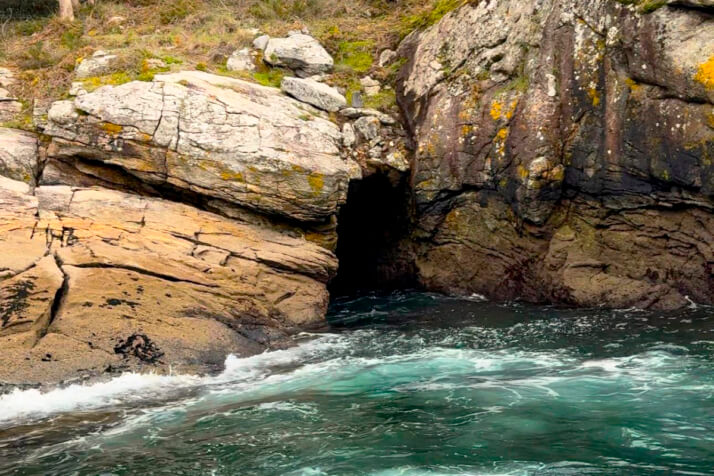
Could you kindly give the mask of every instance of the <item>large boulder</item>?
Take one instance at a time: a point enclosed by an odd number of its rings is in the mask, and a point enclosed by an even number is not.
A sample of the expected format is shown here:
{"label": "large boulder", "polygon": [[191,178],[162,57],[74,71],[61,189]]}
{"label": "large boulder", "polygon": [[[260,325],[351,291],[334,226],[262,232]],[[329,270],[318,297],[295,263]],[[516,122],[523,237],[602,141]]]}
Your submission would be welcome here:
{"label": "large boulder", "polygon": [[281,89],[289,95],[303,102],[329,112],[335,112],[347,106],[346,98],[334,88],[328,85],[309,78],[305,79],[291,77],[287,77],[282,80]]}
{"label": "large boulder", "polygon": [[[284,344],[287,334],[321,323],[328,303],[326,284],[338,267],[334,255],[320,246],[278,232],[228,219],[182,204],[98,188],[85,189],[62,186],[39,187],[32,196],[28,185],[0,177],[0,245],[0,344],[0,382],[9,384],[28,383],[49,383],[123,369],[159,371],[205,371],[219,368],[227,354],[248,355]],[[136,353],[131,344],[139,342],[146,348]]]}
{"label": "large boulder", "polygon": [[[412,181],[417,204],[414,255],[420,282],[429,289],[461,293],[477,292],[504,299],[521,297],[534,301],[580,305],[633,306],[669,308],[686,305],[689,300],[714,303],[712,246],[714,195],[714,19],[704,9],[665,6],[653,11],[606,0],[509,0],[498,2],[473,2],[445,16],[437,25],[409,36],[400,47],[400,56],[408,59],[400,76],[398,98],[416,144]],[[678,5],[705,6],[707,2],[686,2]]]}
{"label": "large boulder", "polygon": [[264,50],[264,61],[273,66],[281,66],[296,70],[301,76],[309,76],[331,71],[334,65],[334,60],[316,39],[308,35],[297,33],[285,38],[270,38]]}
{"label": "large boulder", "polygon": [[31,133],[19,130],[7,128],[0,128],[0,175],[31,184],[35,183],[39,170],[38,141],[37,136]]}
{"label": "large boulder", "polygon": [[153,82],[133,82],[115,87],[104,87],[71,100],[56,102],[50,109],[45,133],[53,138],[48,153],[50,159],[69,163],[78,158],[121,169],[142,182],[167,192],[220,200],[262,213],[300,222],[325,222],[331,219],[345,200],[349,181],[354,172],[353,164],[340,158],[340,129],[316,109],[281,94],[279,90],[231,78],[195,71],[172,74],[157,75]]}

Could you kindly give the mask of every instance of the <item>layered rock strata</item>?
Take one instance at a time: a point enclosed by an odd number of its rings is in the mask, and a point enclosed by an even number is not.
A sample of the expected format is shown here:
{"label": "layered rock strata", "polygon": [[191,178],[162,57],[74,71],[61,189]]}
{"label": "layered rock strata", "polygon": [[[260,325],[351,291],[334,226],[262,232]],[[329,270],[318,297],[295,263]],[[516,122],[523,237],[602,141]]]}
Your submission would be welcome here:
{"label": "layered rock strata", "polygon": [[[0,357],[0,383],[49,383],[121,370],[204,371],[219,368],[228,354],[246,355],[285,345],[289,334],[322,325],[329,299],[326,284],[337,272],[335,221],[339,207],[345,201],[350,178],[360,173],[357,163],[341,158],[341,131],[318,110],[282,95],[278,90],[198,72],[158,76],[154,82],[137,82],[102,89],[51,105],[44,129],[47,145],[47,163],[39,159],[37,139],[19,132],[3,130],[0,139],[34,146],[34,155],[17,146],[3,164],[13,178],[22,179],[25,171],[38,172],[39,187],[0,177],[1,224],[0,239],[4,252],[0,258],[0,337],[4,350]],[[300,118],[310,113],[310,122]]]}

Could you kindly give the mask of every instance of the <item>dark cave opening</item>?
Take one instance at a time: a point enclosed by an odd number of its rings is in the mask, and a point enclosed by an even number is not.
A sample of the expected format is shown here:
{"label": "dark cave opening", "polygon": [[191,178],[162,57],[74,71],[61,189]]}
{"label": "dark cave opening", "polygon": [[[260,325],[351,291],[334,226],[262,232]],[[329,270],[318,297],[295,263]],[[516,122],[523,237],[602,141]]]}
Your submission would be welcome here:
{"label": "dark cave opening", "polygon": [[402,289],[410,289],[415,287],[414,276],[410,259],[411,253],[408,237],[410,210],[410,191],[407,175],[394,173],[390,174],[377,172],[359,181],[352,181],[349,188],[347,203],[341,208],[338,220],[338,243],[336,253],[339,260],[339,270],[337,276],[330,284],[329,289],[332,297],[353,296],[371,292],[386,292]]}

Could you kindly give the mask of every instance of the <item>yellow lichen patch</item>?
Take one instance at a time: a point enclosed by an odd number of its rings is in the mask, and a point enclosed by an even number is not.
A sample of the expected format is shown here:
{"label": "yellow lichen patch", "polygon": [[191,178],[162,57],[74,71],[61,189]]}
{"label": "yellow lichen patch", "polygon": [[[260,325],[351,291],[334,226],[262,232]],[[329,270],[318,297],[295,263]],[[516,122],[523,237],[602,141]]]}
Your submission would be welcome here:
{"label": "yellow lichen patch", "polygon": [[558,182],[562,182],[564,180],[565,176],[565,168],[560,165],[553,168],[548,175],[549,175],[549,179],[552,181]]}
{"label": "yellow lichen patch", "polygon": [[337,243],[334,235],[330,234],[313,232],[308,232],[304,234],[305,240],[312,243],[316,244],[331,251],[335,251]]}
{"label": "yellow lichen patch", "polygon": [[506,117],[509,121],[512,118],[515,112],[516,108],[518,104],[518,99],[513,99],[510,104],[508,110],[506,113]]}
{"label": "yellow lichen patch", "polygon": [[694,77],[695,80],[704,85],[707,89],[714,90],[714,55],[712,55],[706,62],[699,65],[697,72]]}
{"label": "yellow lichen patch", "polygon": [[235,172],[230,170],[224,169],[220,174],[220,176],[222,180],[231,181],[243,182],[245,181],[244,176],[243,174],[239,172]]}
{"label": "yellow lichen patch", "polygon": [[590,88],[588,91],[588,96],[591,98],[593,106],[596,107],[600,105],[601,100],[599,91],[595,88]]}
{"label": "yellow lichen patch", "polygon": [[463,137],[467,136],[473,132],[473,127],[470,125],[463,125],[461,128],[461,133],[462,137]]}
{"label": "yellow lichen patch", "polygon": [[323,190],[324,186],[324,176],[319,173],[313,173],[308,176],[308,182],[311,188],[315,194],[319,194]]}
{"label": "yellow lichen patch", "polygon": [[529,173],[528,169],[521,165],[520,164],[517,168],[517,172],[520,178],[523,180],[527,179],[529,177]]}
{"label": "yellow lichen patch", "polygon": [[494,100],[491,105],[490,114],[494,121],[498,121],[501,117],[502,113],[503,105],[502,103],[496,100]]}
{"label": "yellow lichen patch", "polygon": [[625,83],[627,84],[631,91],[635,92],[640,90],[642,86],[634,80],[630,78],[625,78]]}
{"label": "yellow lichen patch", "polygon": [[123,128],[122,126],[115,124],[107,122],[105,122],[101,124],[101,128],[106,132],[113,135],[117,135],[122,132]]}
{"label": "yellow lichen patch", "polygon": [[305,173],[306,171],[304,168],[298,165],[292,165],[292,170],[297,173]]}
{"label": "yellow lichen patch", "polygon": [[507,128],[502,128],[497,132],[496,136],[499,140],[504,141],[505,141],[507,137],[509,132]]}

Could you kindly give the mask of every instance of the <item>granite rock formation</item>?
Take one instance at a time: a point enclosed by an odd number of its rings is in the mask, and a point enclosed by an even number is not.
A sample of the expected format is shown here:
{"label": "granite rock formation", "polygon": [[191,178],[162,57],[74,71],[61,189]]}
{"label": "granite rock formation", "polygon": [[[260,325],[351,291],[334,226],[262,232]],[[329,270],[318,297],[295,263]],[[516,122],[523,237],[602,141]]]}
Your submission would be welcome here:
{"label": "granite rock formation", "polygon": [[437,25],[409,36],[400,47],[400,55],[407,58],[399,84],[399,101],[416,144],[412,183],[416,205],[413,256],[419,282],[428,289],[454,293],[480,293],[491,297],[586,306],[677,308],[694,301],[714,303],[713,257],[714,137],[714,13],[709,2],[677,2],[655,9],[607,0],[581,1],[573,0],[475,1],[445,16]]}

